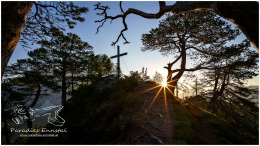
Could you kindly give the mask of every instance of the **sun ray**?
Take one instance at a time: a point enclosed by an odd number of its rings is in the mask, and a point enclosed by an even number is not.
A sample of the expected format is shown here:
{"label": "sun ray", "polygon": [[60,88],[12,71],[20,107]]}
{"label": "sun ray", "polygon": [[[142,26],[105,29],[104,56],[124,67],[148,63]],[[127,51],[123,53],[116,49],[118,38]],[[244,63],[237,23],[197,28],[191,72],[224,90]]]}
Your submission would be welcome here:
{"label": "sun ray", "polygon": [[174,79],[176,80],[172,80],[166,83],[171,83],[172,82],[180,80],[178,79]]}
{"label": "sun ray", "polygon": [[167,110],[167,102],[166,95],[165,86],[164,88],[164,94],[165,104],[166,112]]}
{"label": "sun ray", "polygon": [[[165,79],[165,83],[161,83],[161,84],[154,87],[148,89],[144,91],[143,91],[140,93],[138,94],[141,94],[148,91],[152,90],[156,88],[161,87],[154,98],[153,99],[148,108],[147,109],[146,111],[145,109],[145,113],[147,113],[151,107],[158,96],[162,89],[163,87],[164,89],[164,93],[165,105],[165,109],[167,118],[170,118],[168,117],[169,115],[168,108],[167,99],[166,94],[167,96],[166,92],[166,90],[167,92],[166,87],[170,92],[176,99],[177,100],[178,100],[174,94],[172,92],[167,86],[172,87],[176,87],[172,85],[167,84],[172,82],[175,81],[179,80],[177,79],[173,80],[168,82],[167,81],[169,77],[168,77],[166,81]],[[161,78],[160,81],[162,81]]]}
{"label": "sun ray", "polygon": [[169,74],[166,81],[168,81],[169,77],[172,75],[173,71],[170,73],[170,76]]}
{"label": "sun ray", "polygon": [[169,115],[167,102],[166,91],[165,87],[166,89],[167,87],[168,86],[164,87],[164,95],[165,103],[166,117],[167,121],[169,121]]}
{"label": "sun ray", "polygon": [[139,93],[140,94],[144,93],[145,92],[152,90],[161,86],[162,85],[158,85],[154,87],[153,87]]}
{"label": "sun ray", "polygon": [[168,87],[166,87],[171,94],[173,95],[176,100],[179,100],[177,98]]}
{"label": "sun ray", "polygon": [[163,87],[162,86],[158,92],[149,106],[146,112],[148,112],[151,106],[159,94]]}
{"label": "sun ray", "polygon": [[176,100],[188,113],[190,116],[190,114],[182,103],[181,100],[178,99],[172,92],[168,87],[166,87],[170,92]]}
{"label": "sun ray", "polygon": [[170,92],[173,96],[175,96],[172,92],[168,87],[166,87]]}
{"label": "sun ray", "polygon": [[176,87],[171,85],[170,85],[166,85],[174,88]]}

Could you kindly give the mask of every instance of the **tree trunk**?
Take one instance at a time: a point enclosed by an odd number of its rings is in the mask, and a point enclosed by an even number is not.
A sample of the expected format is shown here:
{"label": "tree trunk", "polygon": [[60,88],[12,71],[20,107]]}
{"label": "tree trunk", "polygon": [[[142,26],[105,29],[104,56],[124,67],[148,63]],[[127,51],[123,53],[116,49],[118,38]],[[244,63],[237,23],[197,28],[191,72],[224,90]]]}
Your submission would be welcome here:
{"label": "tree trunk", "polygon": [[[30,115],[28,111],[27,110],[26,116],[28,117],[27,122],[27,129],[31,129],[32,127],[32,120]],[[28,132],[28,134],[32,134],[32,132]]]}
{"label": "tree trunk", "polygon": [[219,78],[220,77],[216,77],[215,82],[214,92],[213,96],[210,101],[208,108],[209,109],[211,109],[214,114],[216,111],[216,107],[217,109],[216,105],[219,99],[223,94],[225,88],[227,84],[226,85],[226,81],[228,73],[225,73],[223,79],[223,81],[221,87],[219,91],[217,90],[217,86]]}
{"label": "tree trunk", "polygon": [[[33,108],[36,104],[40,96],[41,92],[41,87],[40,83],[37,83],[38,89],[36,93],[35,97],[33,101],[29,107],[29,108]],[[28,111],[27,110],[26,116],[30,119],[27,119],[27,128],[32,128],[32,120],[30,115]],[[30,132],[29,134],[31,134]]]}
{"label": "tree trunk", "polygon": [[2,20],[1,27],[1,74],[1,78],[2,78],[10,58],[18,43],[20,39],[22,29],[23,29],[25,22],[26,19],[34,3],[35,2],[30,1],[22,2],[16,2],[2,1],[1,4],[1,22]]}
{"label": "tree trunk", "polygon": [[168,71],[167,80],[167,82],[170,82],[172,78],[172,70],[171,72],[172,66],[174,64],[169,64],[171,63],[167,64],[169,66],[165,67]]}
{"label": "tree trunk", "polygon": [[173,94],[174,92],[174,91],[177,85],[179,79],[180,79],[184,72],[186,67],[186,55],[185,42],[181,40],[182,44],[181,48],[182,46],[181,55],[181,60],[182,58],[181,63],[181,70],[173,77],[171,82],[168,84],[172,85],[169,87],[171,90]]}
{"label": "tree trunk", "polygon": [[40,83],[37,83],[38,89],[36,93],[35,97],[32,103],[29,107],[33,108],[36,104],[40,96],[41,92],[41,87]]}
{"label": "tree trunk", "polygon": [[63,111],[67,110],[66,109],[66,88],[67,90],[66,83],[66,61],[64,61],[62,71],[62,101]]}
{"label": "tree trunk", "polygon": [[72,77],[71,75],[72,81],[72,94],[74,90],[74,75],[72,70]]}

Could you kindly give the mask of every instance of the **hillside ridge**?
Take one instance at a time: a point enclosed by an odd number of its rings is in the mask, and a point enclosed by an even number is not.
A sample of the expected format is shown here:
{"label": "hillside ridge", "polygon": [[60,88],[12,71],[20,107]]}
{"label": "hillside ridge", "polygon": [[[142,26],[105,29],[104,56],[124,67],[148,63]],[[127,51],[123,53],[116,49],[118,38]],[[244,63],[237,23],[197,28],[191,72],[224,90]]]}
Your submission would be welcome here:
{"label": "hillside ridge", "polygon": [[[78,94],[73,96],[68,102],[68,113],[62,115],[66,121],[65,126],[69,132],[66,134],[60,134],[58,138],[50,138],[45,140],[41,139],[42,144],[256,144],[259,142],[242,136],[234,125],[227,122],[198,108],[193,104],[188,102],[184,103],[176,100],[165,93],[163,87],[160,93],[157,93],[161,87],[153,88],[158,85],[150,82],[141,82],[137,83],[129,81],[126,83],[122,81],[100,91],[91,86],[86,87],[77,90]],[[31,144],[38,142],[36,139],[27,141]]]}

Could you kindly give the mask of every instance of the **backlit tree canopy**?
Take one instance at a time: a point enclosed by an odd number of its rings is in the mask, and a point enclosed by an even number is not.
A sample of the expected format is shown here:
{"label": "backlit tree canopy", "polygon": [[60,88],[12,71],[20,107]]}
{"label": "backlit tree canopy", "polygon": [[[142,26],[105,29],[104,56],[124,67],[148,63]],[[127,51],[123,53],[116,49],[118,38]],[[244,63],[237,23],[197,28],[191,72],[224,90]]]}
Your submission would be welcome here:
{"label": "backlit tree canopy", "polygon": [[19,2],[9,1],[2,1],[1,4],[1,38],[1,77],[3,76],[5,69],[10,58],[19,41],[23,47],[28,47],[39,40],[51,35],[54,32],[59,30],[64,30],[67,25],[69,28],[73,28],[76,24],[76,22],[83,22],[85,19],[80,15],[87,12],[89,10],[85,7],[75,6],[72,2],[60,2],[56,1],[52,2],[48,1],[49,2],[37,1],[39,2],[29,1],[24,2],[20,1]]}
{"label": "backlit tree canopy", "polygon": [[152,51],[157,50],[163,54],[163,55],[178,54],[176,60],[168,64],[168,82],[171,78],[172,73],[177,71],[171,70],[172,65],[181,59],[181,64],[180,69],[176,72],[178,72],[172,79],[175,81],[171,85],[176,86],[177,82],[186,70],[187,72],[186,65],[187,57],[188,55],[191,59],[198,60],[198,55],[203,54],[210,55],[214,55],[210,50],[218,48],[224,45],[228,41],[235,39],[239,34],[239,29],[234,29],[219,17],[215,14],[209,11],[193,11],[179,16],[175,15],[167,15],[168,17],[160,22],[159,26],[157,28],[153,29],[147,34],[142,34],[142,41],[144,46],[141,51]]}
{"label": "backlit tree canopy", "polygon": [[29,14],[25,22],[25,25],[22,32],[21,36],[22,36],[20,41],[22,46],[27,47],[28,47],[28,42],[34,43],[35,42],[40,38],[42,39],[46,37],[51,35],[55,29],[63,30],[64,31],[67,26],[71,29],[74,28],[77,23],[77,21],[80,22],[84,22],[85,18],[80,15],[84,13],[88,12],[88,8],[84,7],[81,7],[73,4],[73,2],[64,2],[51,1],[47,2],[41,1],[36,1],[38,2],[34,2],[34,7],[32,7],[32,11]]}
{"label": "backlit tree canopy", "polygon": [[183,46],[187,50],[196,50],[200,52],[206,53],[202,51],[209,47],[206,45],[210,45],[213,47],[212,45],[220,45],[225,43],[235,38],[239,33],[239,29],[232,29],[230,25],[229,25],[219,17],[215,17],[217,15],[209,11],[193,11],[195,12],[190,12],[179,16],[167,14],[167,18],[161,21],[158,27],[152,30],[147,34],[142,34],[142,41],[144,46],[141,51],[149,51],[158,50],[164,55],[174,54],[180,51]]}

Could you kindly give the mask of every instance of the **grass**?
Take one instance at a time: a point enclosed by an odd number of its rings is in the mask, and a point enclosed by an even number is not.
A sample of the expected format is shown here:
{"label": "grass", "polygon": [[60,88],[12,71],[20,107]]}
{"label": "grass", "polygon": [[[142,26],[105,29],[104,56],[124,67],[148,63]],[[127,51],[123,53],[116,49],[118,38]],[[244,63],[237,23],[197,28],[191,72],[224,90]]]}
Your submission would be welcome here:
{"label": "grass", "polygon": [[191,129],[190,122],[188,121],[179,121],[181,122],[177,122],[175,125],[175,129],[176,133],[179,137],[188,137],[190,133]]}
{"label": "grass", "polygon": [[[69,132],[65,134],[59,134],[59,138],[50,138],[32,139],[26,143],[28,144],[107,144],[132,144],[131,140],[134,133],[129,134],[129,131],[134,132],[138,125],[132,121],[133,116],[141,118],[142,113],[138,112],[131,116],[131,109],[137,108],[135,105],[141,97],[134,96],[132,92],[135,88],[137,84],[134,79],[128,78],[129,79],[121,80],[112,87],[105,88],[101,91],[96,90],[94,86],[80,86],[73,97],[74,101],[68,104],[68,113],[61,115],[66,120],[64,127],[66,127]],[[174,116],[173,136],[172,144],[226,144],[251,144],[252,142],[248,141],[240,135],[236,127],[225,121],[201,110],[193,105],[189,104],[189,109],[182,108],[184,107],[177,102],[173,102],[174,105],[172,106],[174,114],[170,112],[170,116]],[[122,126],[122,117],[128,120]],[[148,112],[148,114],[157,114]],[[128,80],[132,80],[129,83]]]}
{"label": "grass", "polygon": [[174,131],[174,139],[176,139],[176,141],[172,144],[241,144],[252,143],[245,138],[240,134],[239,133],[238,129],[235,128],[235,126],[228,122],[209,113],[205,112],[190,104],[189,105],[189,109],[185,110],[181,105],[177,104],[172,108],[174,108],[174,112],[176,112],[178,116],[178,120],[174,126],[173,133]]}

